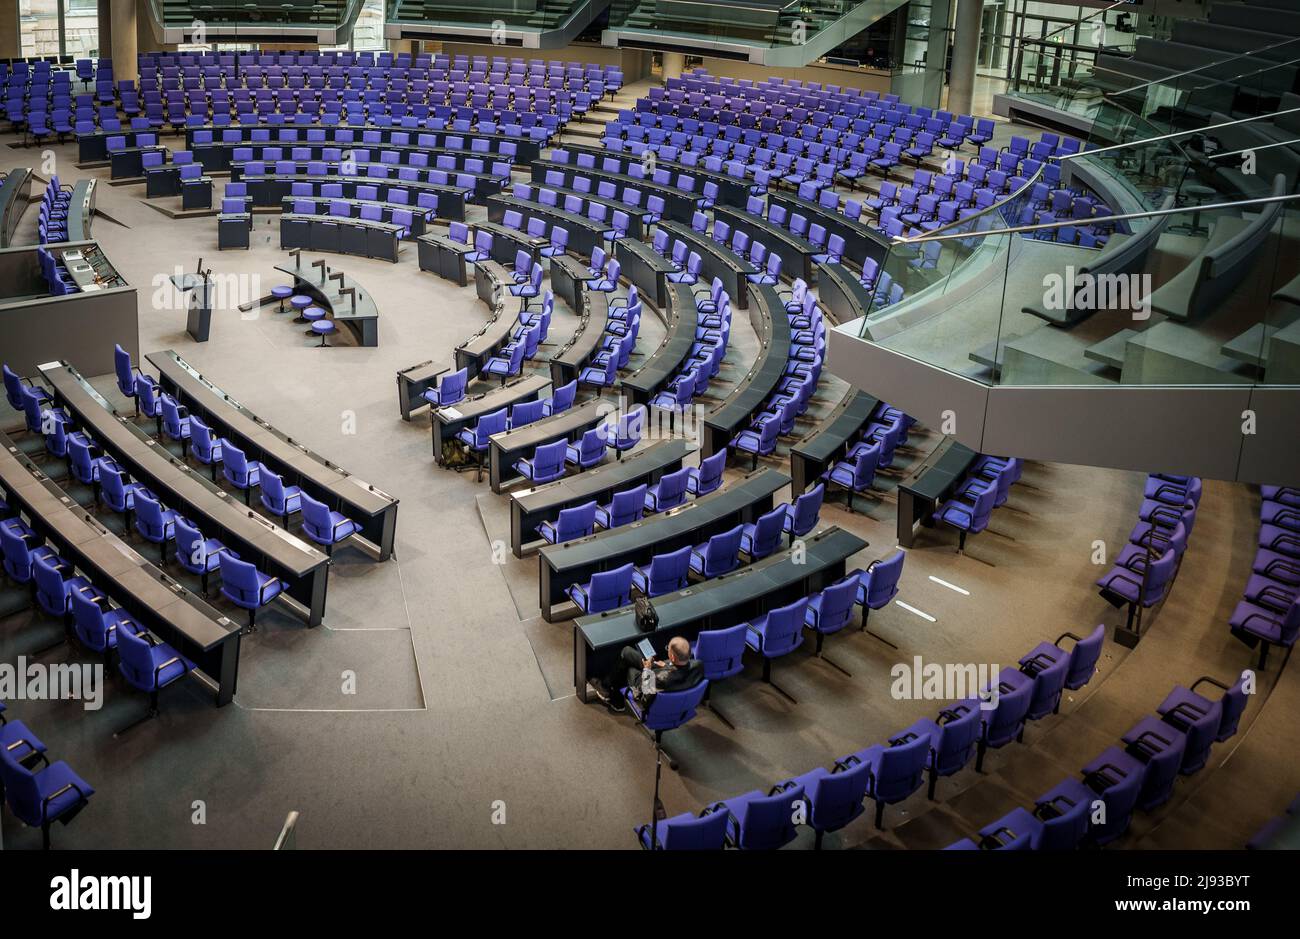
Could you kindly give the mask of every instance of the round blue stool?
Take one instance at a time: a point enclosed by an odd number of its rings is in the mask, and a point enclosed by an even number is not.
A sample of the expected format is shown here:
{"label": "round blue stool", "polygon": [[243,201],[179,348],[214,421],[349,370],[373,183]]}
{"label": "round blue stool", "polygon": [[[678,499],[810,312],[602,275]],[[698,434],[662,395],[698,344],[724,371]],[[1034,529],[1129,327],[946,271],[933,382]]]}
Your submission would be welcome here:
{"label": "round blue stool", "polygon": [[282,313],[285,312],[285,301],[293,295],[293,291],[291,287],[281,285],[273,287],[271,291],[272,297],[279,301],[279,308],[278,312]]}
{"label": "round blue stool", "polygon": [[321,319],[313,322],[311,328],[313,332],[321,337],[320,347],[328,347],[326,337],[336,332],[336,328],[331,320],[325,319]]}
{"label": "round blue stool", "polygon": [[302,323],[308,322],[302,315],[304,310],[312,305],[313,301],[310,297],[303,295],[293,295],[290,299],[290,304],[299,314],[293,322]]}
{"label": "round blue stool", "polygon": [[309,329],[305,331],[309,336],[315,332],[314,327],[317,322],[325,319],[326,313],[324,309],[316,306],[310,306],[301,312],[301,318],[306,322],[310,324]]}

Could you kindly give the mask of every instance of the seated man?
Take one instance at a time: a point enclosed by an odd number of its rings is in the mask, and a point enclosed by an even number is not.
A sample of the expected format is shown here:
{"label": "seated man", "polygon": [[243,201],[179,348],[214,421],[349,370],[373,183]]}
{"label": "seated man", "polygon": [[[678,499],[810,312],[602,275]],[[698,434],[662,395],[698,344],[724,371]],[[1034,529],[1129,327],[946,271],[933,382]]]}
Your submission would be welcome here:
{"label": "seated man", "polygon": [[632,687],[639,702],[648,707],[650,696],[642,693],[644,670],[651,670],[655,692],[685,690],[698,684],[703,679],[703,667],[700,661],[691,657],[690,643],[682,636],[671,638],[668,644],[668,661],[645,658],[636,646],[625,646],[621,651],[619,661],[603,681],[595,684],[597,697],[613,712],[622,712],[626,709],[621,688]]}

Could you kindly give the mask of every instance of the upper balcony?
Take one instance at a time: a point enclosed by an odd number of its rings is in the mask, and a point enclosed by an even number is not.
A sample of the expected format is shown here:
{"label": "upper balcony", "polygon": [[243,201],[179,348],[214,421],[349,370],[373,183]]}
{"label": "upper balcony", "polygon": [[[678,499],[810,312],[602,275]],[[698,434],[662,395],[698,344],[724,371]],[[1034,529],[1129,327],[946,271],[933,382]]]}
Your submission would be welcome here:
{"label": "upper balcony", "polygon": [[491,43],[498,46],[533,49],[554,49],[566,47],[608,8],[610,0],[463,0],[388,0],[385,33],[388,38],[442,41]]}
{"label": "upper balcony", "polygon": [[150,5],[155,33],[160,42],[174,44],[218,41],[232,43],[304,43],[334,46],[346,44],[364,4],[363,0],[288,0],[270,3],[170,0],[151,0]]}

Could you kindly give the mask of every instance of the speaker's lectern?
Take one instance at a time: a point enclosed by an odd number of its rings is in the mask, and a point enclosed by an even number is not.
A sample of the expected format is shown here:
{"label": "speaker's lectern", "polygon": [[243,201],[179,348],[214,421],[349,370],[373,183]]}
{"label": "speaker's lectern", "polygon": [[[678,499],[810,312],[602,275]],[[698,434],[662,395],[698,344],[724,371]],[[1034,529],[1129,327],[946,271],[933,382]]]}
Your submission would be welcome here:
{"label": "speaker's lectern", "polygon": [[189,293],[187,321],[187,331],[196,342],[205,342],[209,339],[211,319],[211,271],[202,269],[202,259],[200,259],[197,273],[187,273],[172,275],[170,279],[175,287],[183,294]]}

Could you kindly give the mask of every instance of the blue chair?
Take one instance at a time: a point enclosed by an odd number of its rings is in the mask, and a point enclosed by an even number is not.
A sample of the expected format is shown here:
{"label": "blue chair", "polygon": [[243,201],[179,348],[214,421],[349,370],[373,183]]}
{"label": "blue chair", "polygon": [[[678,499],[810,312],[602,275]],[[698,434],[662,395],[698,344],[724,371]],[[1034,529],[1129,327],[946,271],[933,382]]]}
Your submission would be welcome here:
{"label": "blue chair", "polygon": [[170,395],[165,393],[160,396],[161,419],[162,433],[171,439],[180,443],[182,450],[182,460],[185,457],[192,432],[188,410],[182,406]]}
{"label": "blue chair", "polygon": [[118,645],[118,631],[136,633],[144,629],[123,610],[112,608],[108,601],[93,590],[77,590],[70,594],[74,634],[82,645],[91,650],[105,656]]}
{"label": "blue chair", "polygon": [[2,367],[6,397],[11,407],[17,411],[25,411],[25,391],[29,391],[35,395],[38,404],[49,401],[49,395],[43,387],[32,385],[8,367],[5,363]]}
{"label": "blue chair", "polygon": [[462,368],[456,371],[442,376],[436,387],[428,389],[422,393],[422,398],[435,408],[445,407],[456,403],[464,399],[468,380],[468,368]]}
{"label": "blue chair", "polygon": [[719,488],[722,484],[723,472],[726,464],[727,454],[724,449],[701,461],[698,468],[689,468],[686,486],[687,492],[691,495],[697,497],[707,494]]}
{"label": "blue chair", "polygon": [[195,525],[182,516],[178,516],[175,523],[176,559],[184,570],[201,577],[201,588],[204,596],[208,597],[208,583],[211,572],[219,569],[222,555],[227,553],[238,560],[239,555],[223,545],[216,539],[205,539]]}
{"label": "blue chair", "polygon": [[[991,710],[982,710],[982,727],[977,747],[976,772],[982,772],[984,758],[988,749],[999,749],[1014,740],[1021,739],[1025,719],[1032,696],[1032,685],[1027,683],[1014,687],[1004,685],[999,675],[997,701]],[[980,708],[979,700],[965,703],[969,706]]]}
{"label": "blue chair", "polygon": [[547,543],[556,544],[588,536],[593,534],[597,511],[597,504],[594,500],[578,506],[561,510],[556,521],[545,520],[537,526],[537,531]]}
{"label": "blue chair", "polygon": [[32,572],[38,606],[49,615],[66,619],[70,609],[70,594],[86,589],[95,590],[88,579],[75,573],[71,565],[56,555],[47,554],[32,557]]}
{"label": "blue chair", "polygon": [[712,705],[710,700],[712,684],[740,673],[744,669],[743,656],[746,645],[747,630],[744,623],[727,628],[701,631],[691,647],[691,657],[700,661],[704,676],[710,683],[710,693],[706,694],[704,703],[729,727],[734,729],[734,725]]}
{"label": "blue chair", "polygon": [[786,606],[777,608],[753,618],[746,624],[747,630],[746,642],[749,647],[763,656],[763,680],[793,703],[797,703],[794,698],[774,683],[771,678],[771,660],[790,653],[802,643],[805,619],[808,602],[806,598],[802,598]]}
{"label": "blue chair", "polygon": [[34,562],[40,559],[52,559],[61,564],[65,564],[49,547],[39,546],[30,548],[22,533],[15,530],[13,526],[3,525],[0,529],[0,549],[3,553],[3,568],[6,575],[15,582],[21,584],[32,584],[34,576],[33,569]]}
{"label": "blue chair", "polygon": [[818,522],[825,491],[825,483],[819,483],[816,487],[799,496],[792,505],[786,505],[787,515],[783,528],[785,532],[790,535],[792,541],[811,532]]}
{"label": "blue chair", "polygon": [[[808,599],[804,623],[817,634],[815,653],[820,658],[825,636],[838,632],[848,626],[852,621],[857,592],[860,581],[856,574],[849,574]],[[828,658],[824,660],[847,676],[848,672]]]}
{"label": "blue chair", "polygon": [[828,484],[839,486],[846,491],[847,507],[851,515],[854,511],[854,495],[869,492],[872,487],[880,458],[880,444],[874,443],[863,448],[852,458],[836,462],[821,478]]}
{"label": "blue chair", "polygon": [[281,518],[283,526],[288,529],[291,515],[301,510],[302,488],[296,485],[285,486],[282,477],[263,467],[261,474],[261,484],[259,496],[262,505],[271,513]]}
{"label": "blue chair", "polygon": [[612,423],[607,422],[600,425],[597,429],[605,446],[614,449],[616,453],[616,460],[621,460],[622,453],[635,447],[642,437],[644,432],[646,415],[645,405],[638,405],[620,416],[616,422]]}
{"label": "blue chair", "polygon": [[902,801],[919,789],[924,778],[927,761],[930,755],[931,739],[929,735],[920,735],[910,731],[904,733],[890,740],[888,745],[874,745],[837,761],[837,765],[861,765],[869,771],[866,792],[876,804],[875,823],[877,829],[882,829],[885,806]]}
{"label": "blue chair", "polygon": [[674,771],[679,768],[678,761],[662,747],[662,736],[665,731],[679,728],[695,717],[697,708],[708,691],[709,681],[703,678],[697,685],[687,689],[672,691],[662,691],[654,694],[644,706],[638,701],[632,688],[624,688],[624,696],[630,710],[642,728],[652,735],[657,749],[669,756],[669,765]]}
{"label": "blue chair", "polygon": [[134,366],[130,354],[119,345],[115,344],[114,353],[115,373],[118,390],[125,396],[133,401],[136,409],[135,414],[139,415],[139,406],[136,397],[136,377],[142,375],[139,368]]}
{"label": "blue chair", "polygon": [[614,493],[609,505],[596,507],[595,521],[602,528],[607,530],[640,520],[644,513],[645,494],[648,488],[648,484],[642,484],[635,487]]}
{"label": "blue chair", "polygon": [[[1244,600],[1238,603],[1229,621],[1230,632],[1252,649],[1258,643],[1261,648],[1259,659],[1259,671],[1265,671],[1269,649],[1275,645],[1291,650],[1300,636],[1300,595],[1296,595],[1282,611]],[[1156,565],[1152,564],[1153,578]]]}
{"label": "blue chair", "polygon": [[739,524],[729,530],[710,537],[706,543],[696,546],[691,553],[690,562],[690,570],[701,578],[707,580],[735,570],[740,566],[739,551],[743,528]]}
{"label": "blue chair", "polygon": [[543,400],[543,416],[550,416],[566,411],[574,404],[577,388],[577,380],[575,379],[562,386],[555,388],[551,398]]}
{"label": "blue chair", "polygon": [[949,500],[933,515],[933,519],[958,530],[959,534],[959,552],[964,550],[967,535],[981,532],[987,527],[993,509],[997,489],[989,488],[976,493],[973,499],[959,496]]}
{"label": "blue chair", "polygon": [[218,465],[222,463],[224,453],[222,440],[218,437],[214,437],[209,427],[197,416],[191,415],[189,419],[190,432],[190,453],[202,464],[210,467],[213,481],[216,481]]}
{"label": "blue chair", "polygon": [[780,547],[784,526],[787,516],[787,505],[781,504],[759,518],[753,523],[743,523],[740,545],[740,551],[747,555],[751,563],[774,553]]}
{"label": "blue chair", "polygon": [[1105,822],[1094,824],[1089,834],[1089,841],[1098,846],[1103,846],[1122,836],[1127,830],[1141,793],[1146,771],[1144,763],[1117,746],[1112,746],[1082,768],[1083,782],[1090,790],[1098,795],[1105,806]]}
{"label": "blue chair", "polygon": [[634,565],[629,563],[615,569],[594,574],[591,580],[584,584],[574,584],[566,588],[566,593],[584,614],[598,613],[628,605],[631,601],[632,576]]}
{"label": "blue chair", "polygon": [[542,418],[544,402],[540,400],[518,402],[510,407],[509,429],[521,428]]}
{"label": "blue chair", "polygon": [[514,343],[506,350],[509,354],[493,356],[488,359],[482,370],[481,374],[485,376],[499,376],[503,386],[510,377],[518,375],[521,369],[525,348],[524,343]]}
{"label": "blue chair", "polygon": [[159,546],[161,564],[166,565],[166,544],[175,537],[175,523],[179,515],[175,510],[167,509],[155,498],[145,490],[137,490],[135,497],[135,508],[136,512],[135,527],[142,537]]}
{"label": "blue chair", "polygon": [[689,545],[671,552],[653,556],[648,567],[635,566],[633,574],[633,585],[643,595],[651,598],[683,589],[688,584],[690,558],[693,550]]}
{"label": "blue chair", "polygon": [[764,420],[756,429],[752,427],[741,432],[730,442],[730,447],[738,451],[749,452],[752,456],[752,470],[757,470],[758,457],[771,455],[775,450],[780,428],[779,420]]}
{"label": "blue chair", "polygon": [[162,419],[161,402],[161,392],[157,382],[148,376],[141,373],[136,375],[135,387],[138,413],[146,417],[154,419],[157,425],[156,436],[162,436],[161,423]]}
{"label": "blue chair", "polygon": [[468,448],[474,455],[478,481],[481,481],[484,464],[484,454],[490,449],[490,436],[507,431],[507,407],[481,416],[473,428],[462,429],[456,435],[456,439]]}
{"label": "blue chair", "polygon": [[927,798],[933,801],[939,777],[951,776],[965,767],[975,753],[982,726],[980,709],[967,702],[956,704],[940,712],[937,720],[922,718],[893,738],[890,742],[924,738],[929,741],[925,767],[929,775]]}
{"label": "blue chair", "polygon": [[115,738],[138,725],[158,716],[160,691],[183,677],[196,666],[167,643],[157,640],[147,632],[135,633],[123,630],[118,637],[119,671],[132,686],[150,695],[148,709],[143,716],[115,733]]}
{"label": "blue chair", "polygon": [[1182,764],[1187,744],[1187,735],[1182,731],[1151,716],[1143,718],[1121,737],[1127,753],[1146,766],[1138,802],[1143,811],[1150,811],[1168,800]]}
{"label": "blue chair", "polygon": [[687,481],[689,477],[689,468],[684,467],[676,471],[662,475],[658,482],[648,487],[645,498],[645,511],[655,513],[670,509],[685,503]]}
{"label": "blue chair", "polygon": [[252,564],[239,559],[229,552],[221,552],[219,565],[222,579],[221,594],[249,613],[248,624],[249,631],[255,630],[255,618],[257,610],[269,603],[283,590],[284,584],[278,578],[262,573]]}
{"label": "blue chair", "polygon": [[727,839],[730,846],[743,850],[776,850],[793,841],[798,836],[794,820],[796,813],[795,805],[804,802],[805,789],[795,780],[786,780],[774,786],[767,792],[756,790],[722,801],[719,805],[727,810],[729,821]]}
{"label": "blue chair", "polygon": [[825,833],[840,830],[862,814],[868,782],[871,777],[871,766],[864,763],[838,764],[831,771],[821,766],[795,778],[795,782],[804,788],[809,809],[807,822],[815,831],[815,849],[820,850]]}
{"label": "blue chair", "polygon": [[38,769],[31,769],[21,763],[7,748],[0,748],[0,779],[4,786],[6,800],[14,816],[28,826],[41,828],[44,849],[50,849],[50,826],[56,821],[67,824],[87,805],[95,790],[62,761],[49,764],[42,753],[39,758],[45,765]]}
{"label": "blue chair", "polygon": [[1029,835],[1029,850],[1072,850],[1078,847],[1087,834],[1092,798],[1072,798],[1054,791],[1038,799],[1033,812],[1019,806],[999,820],[988,825],[978,833],[982,839],[1000,832],[1011,831],[1017,838]]}
{"label": "blue chair", "polygon": [[854,572],[860,578],[856,601],[862,608],[862,630],[894,648],[898,646],[866,628],[867,619],[871,610],[878,610],[889,604],[898,594],[898,583],[900,579],[905,559],[905,552],[900,548],[887,557],[871,562],[867,569]]}
{"label": "blue chair", "polygon": [[698,815],[684,813],[654,824],[644,824],[635,828],[634,833],[642,848],[648,850],[724,850],[729,819],[728,813],[717,807],[708,807]]}
{"label": "blue chair", "polygon": [[1186,745],[1179,771],[1184,775],[1190,775],[1200,770],[1207,763],[1211,748],[1217,737],[1220,728],[1222,708],[1220,702],[1211,702],[1207,708],[1194,707],[1176,699],[1172,702],[1168,698],[1156,709],[1163,722],[1183,732],[1186,736]]}
{"label": "blue chair", "polygon": [[538,446],[531,458],[522,458],[514,463],[514,469],[527,479],[537,484],[549,482],[562,477],[565,473],[565,459],[568,447],[567,441],[563,439]]}
{"label": "blue chair", "polygon": [[[46,745],[20,721],[6,722],[3,716],[4,705],[0,702],[0,748],[6,751],[13,759],[21,764],[32,762],[48,751]],[[3,803],[3,785],[0,785],[0,803]]]}
{"label": "blue chair", "polygon": [[338,511],[331,510],[327,505],[301,493],[302,531],[317,544],[325,547],[327,555],[331,555],[335,546],[360,531],[359,526],[352,520]]}
{"label": "blue chair", "polygon": [[129,530],[131,526],[131,515],[134,510],[136,494],[143,494],[152,498],[153,494],[139,483],[126,482],[125,474],[116,469],[111,469],[106,465],[100,465],[100,481],[104,504],[114,511],[124,515],[124,529]]}
{"label": "blue chair", "polygon": [[[1041,643],[1019,661],[1020,669],[1030,676],[1062,659],[1069,662],[1064,687],[1070,690],[1077,690],[1085,685],[1095,672],[1105,638],[1105,624],[1100,624],[1086,637],[1080,637],[1072,633],[1064,633],[1053,643]],[[1066,637],[1074,641],[1073,649],[1067,654],[1060,644]]]}
{"label": "blue chair", "polygon": [[565,458],[566,462],[575,465],[579,471],[594,467],[603,461],[606,453],[606,443],[598,428],[593,428],[584,432],[577,446],[570,444],[566,445]]}
{"label": "blue chair", "polygon": [[[1217,711],[1219,718],[1219,724],[1214,733],[1214,742],[1224,742],[1236,734],[1241,716],[1245,710],[1248,698],[1244,688],[1248,673],[1244,671],[1232,686],[1228,686],[1210,676],[1199,677],[1190,687],[1176,686],[1157,709],[1158,713],[1167,720],[1169,714],[1183,714],[1192,717]],[[1195,691],[1201,683],[1209,683],[1222,690],[1223,694],[1218,701],[1212,701]]]}
{"label": "blue chair", "polygon": [[1059,704],[1068,670],[1068,661],[1064,658],[1044,668],[1035,670],[1031,673],[1008,668],[1003,670],[1000,677],[1003,682],[1013,688],[1027,682],[1032,686],[1030,700],[1026,713],[1026,721],[1036,721],[1059,710]]}
{"label": "blue chair", "polygon": [[260,486],[262,467],[261,462],[247,460],[245,453],[228,440],[222,439],[222,472],[227,481],[243,492],[246,504],[251,504],[251,489]]}

